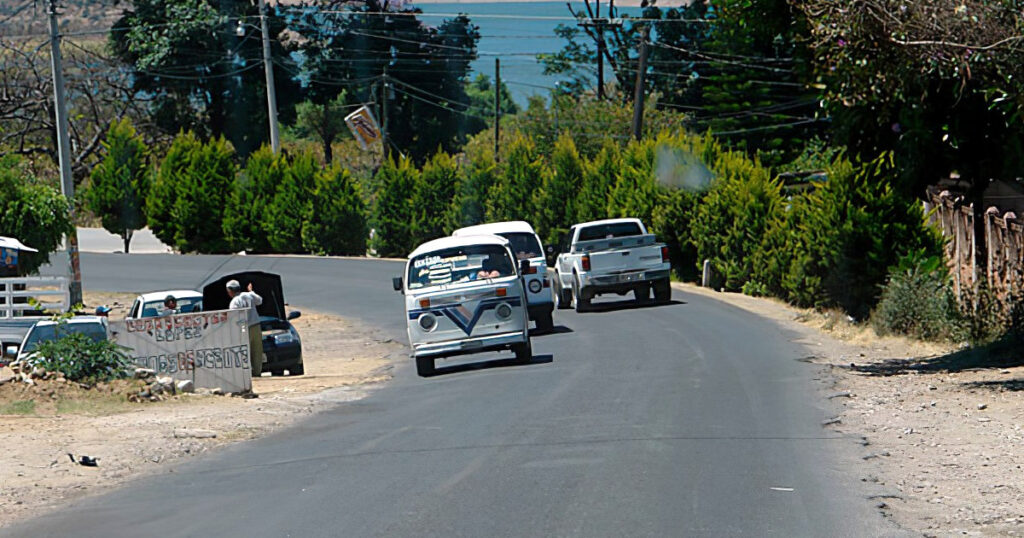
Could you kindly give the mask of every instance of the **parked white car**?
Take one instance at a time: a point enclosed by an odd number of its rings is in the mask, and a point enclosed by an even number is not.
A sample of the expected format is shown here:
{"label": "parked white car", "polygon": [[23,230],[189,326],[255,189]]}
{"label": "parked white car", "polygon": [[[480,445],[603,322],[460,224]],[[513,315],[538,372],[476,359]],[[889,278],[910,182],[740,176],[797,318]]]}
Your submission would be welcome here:
{"label": "parked white car", "polygon": [[554,305],[550,281],[547,274],[547,263],[542,243],[530,224],[524,221],[507,221],[477,225],[459,229],[451,234],[455,237],[475,235],[495,235],[508,239],[510,248],[518,261],[529,260],[530,266],[524,273],[527,293],[529,319],[534,320],[538,329],[548,331],[553,328],[553,315]]}
{"label": "parked white car", "polygon": [[649,300],[652,288],[656,302],[668,302],[671,296],[669,255],[667,246],[656,242],[654,235],[649,234],[640,219],[627,218],[605,220],[576,224],[571,228],[560,246],[556,264],[555,298],[559,308],[575,307],[578,312],[590,309],[592,298],[601,294],[614,293],[620,295],[633,292],[638,303]]}
{"label": "parked white car", "polygon": [[193,290],[170,290],[146,293],[138,296],[135,300],[126,317],[128,319],[136,319],[160,316],[164,308],[164,302],[167,297],[173,296],[177,303],[177,313],[202,312],[203,293]]}
{"label": "parked white car", "polygon": [[46,341],[54,340],[64,335],[76,333],[83,334],[95,341],[107,340],[107,321],[105,317],[95,316],[75,316],[61,322],[50,320],[38,321],[27,333],[19,347],[10,346],[4,350],[7,355],[14,357],[19,361],[30,359],[39,344]]}
{"label": "parked white car", "polygon": [[394,290],[404,293],[408,336],[419,375],[426,376],[434,373],[435,359],[458,355],[488,351],[513,350],[518,362],[528,362],[533,355],[528,327],[527,302],[521,270],[531,267],[526,259],[517,266],[507,239],[491,235],[441,238],[425,243],[409,254],[404,276],[393,279]]}

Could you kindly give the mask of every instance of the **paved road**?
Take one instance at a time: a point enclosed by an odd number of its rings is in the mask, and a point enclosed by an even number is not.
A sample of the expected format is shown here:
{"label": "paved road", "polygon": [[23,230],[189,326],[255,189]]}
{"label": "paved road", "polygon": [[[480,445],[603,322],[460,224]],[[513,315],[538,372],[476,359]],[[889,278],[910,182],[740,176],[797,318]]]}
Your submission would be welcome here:
{"label": "paved road", "polygon": [[[79,501],[50,516],[0,532],[1,536],[455,536],[478,537],[503,536],[888,536],[900,533],[876,512],[855,466],[862,449],[856,442],[819,426],[831,414],[817,395],[814,367],[794,360],[806,354],[777,326],[712,299],[675,291],[672,305],[634,309],[606,305],[603,311],[581,315],[558,312],[559,333],[534,339],[534,363],[515,367],[498,353],[461,361],[434,378],[420,379],[404,360],[394,380],[362,401],[341,405],[276,434],[177,465],[172,470],[106,495]],[[400,297],[389,290],[395,263],[352,260],[83,255],[87,288],[133,291],[196,285],[207,275],[245,267],[282,271],[289,302],[378,322],[386,334],[402,337]]]}

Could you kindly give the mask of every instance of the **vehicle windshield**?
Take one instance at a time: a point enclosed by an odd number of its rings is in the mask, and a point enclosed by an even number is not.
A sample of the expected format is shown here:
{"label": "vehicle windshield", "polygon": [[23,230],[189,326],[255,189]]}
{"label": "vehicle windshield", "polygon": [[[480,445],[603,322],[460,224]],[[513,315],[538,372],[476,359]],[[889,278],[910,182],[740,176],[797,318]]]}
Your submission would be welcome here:
{"label": "vehicle windshield", "polygon": [[424,254],[411,260],[409,265],[408,286],[410,290],[433,286],[511,276],[515,275],[515,267],[505,247],[498,245],[471,245],[440,250]]}
{"label": "vehicle windshield", "polygon": [[510,232],[497,234],[509,241],[509,247],[515,255],[518,260],[534,258],[543,256],[541,244],[535,234],[526,232]]}
{"label": "vehicle windshield", "polygon": [[587,241],[639,235],[643,235],[639,224],[634,222],[621,222],[588,226],[580,230],[579,237],[579,241]]}
{"label": "vehicle windshield", "polygon": [[[177,313],[185,313],[198,312],[202,311],[202,296],[195,297],[184,297],[176,298],[177,304]],[[144,303],[140,317],[154,317],[159,316],[164,309],[164,304],[162,300]]]}
{"label": "vehicle windshield", "polygon": [[26,353],[33,352],[38,345],[42,342],[49,341],[71,334],[83,334],[94,341],[106,340],[107,336],[106,327],[101,323],[98,322],[94,323],[80,323],[37,325],[32,328],[27,338],[22,352]]}

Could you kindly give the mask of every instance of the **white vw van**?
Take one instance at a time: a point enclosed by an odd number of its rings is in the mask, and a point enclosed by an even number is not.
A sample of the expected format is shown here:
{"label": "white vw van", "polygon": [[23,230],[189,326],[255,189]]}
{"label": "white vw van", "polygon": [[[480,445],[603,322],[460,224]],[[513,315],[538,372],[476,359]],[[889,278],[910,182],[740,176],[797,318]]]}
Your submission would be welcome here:
{"label": "white vw van", "polygon": [[527,362],[533,357],[528,328],[527,304],[521,270],[530,264],[524,260],[518,267],[506,239],[491,234],[442,238],[424,243],[409,255],[404,277],[395,278],[393,284],[396,291],[402,291],[405,296],[408,335],[419,375],[426,376],[434,373],[434,359],[463,354],[511,349],[519,362]]}
{"label": "white vw van", "polygon": [[496,235],[508,239],[510,248],[518,261],[529,260],[530,266],[524,273],[528,302],[529,318],[535,321],[538,330],[547,331],[553,330],[553,315],[554,305],[551,284],[547,274],[547,264],[543,247],[539,238],[530,224],[524,221],[509,221],[477,225],[456,230],[453,237],[484,234]]}

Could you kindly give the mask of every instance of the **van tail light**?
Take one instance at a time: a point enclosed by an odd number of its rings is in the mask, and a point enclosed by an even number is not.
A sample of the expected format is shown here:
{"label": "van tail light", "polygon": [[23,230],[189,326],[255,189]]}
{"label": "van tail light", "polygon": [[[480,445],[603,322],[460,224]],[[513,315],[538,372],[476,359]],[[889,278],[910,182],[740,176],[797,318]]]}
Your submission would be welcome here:
{"label": "van tail light", "polygon": [[585,271],[590,271],[591,269],[591,262],[589,254],[585,254],[582,258],[581,260],[582,270]]}
{"label": "van tail light", "polygon": [[499,288],[495,290],[495,295],[499,297],[505,297],[507,294],[507,288]]}
{"label": "van tail light", "polygon": [[536,266],[531,266],[526,270],[525,274],[535,274],[539,271],[538,270]]}
{"label": "van tail light", "polygon": [[669,250],[667,246],[662,246],[661,248],[662,262],[665,263],[669,263]]}
{"label": "van tail light", "polygon": [[421,308],[429,308],[430,306],[430,301],[429,297],[424,299],[420,299],[419,304]]}
{"label": "van tail light", "polygon": [[549,279],[547,278],[546,277],[543,281],[543,287],[546,288],[550,288],[551,284]]}

